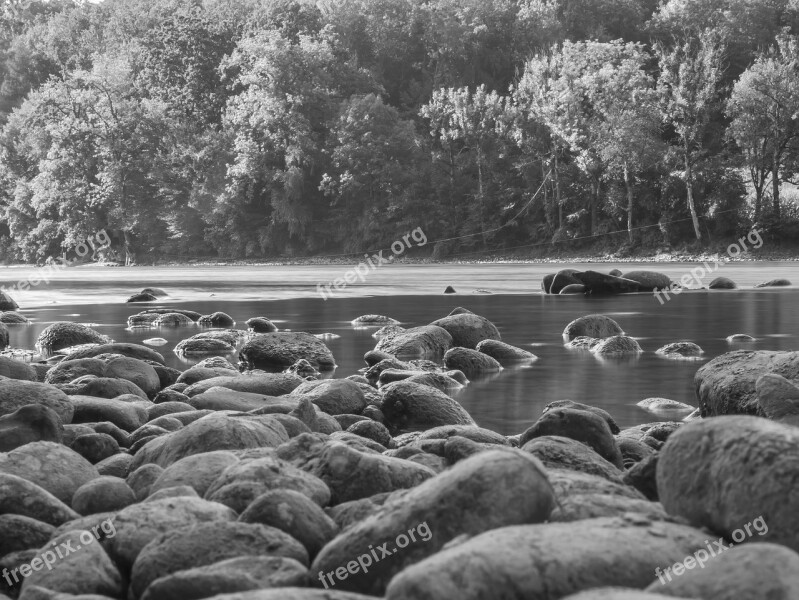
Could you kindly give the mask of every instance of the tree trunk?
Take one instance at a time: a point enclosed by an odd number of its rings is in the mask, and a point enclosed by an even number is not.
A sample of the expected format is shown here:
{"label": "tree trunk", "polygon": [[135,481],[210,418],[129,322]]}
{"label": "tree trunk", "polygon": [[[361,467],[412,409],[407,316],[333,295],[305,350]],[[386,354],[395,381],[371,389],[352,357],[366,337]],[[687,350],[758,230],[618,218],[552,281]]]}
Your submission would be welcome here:
{"label": "tree trunk", "polygon": [[485,218],[484,195],[483,173],[482,166],[482,151],[478,142],[477,149],[477,156],[478,182],[478,188],[481,235],[483,242],[485,248],[487,243],[485,232]]}
{"label": "tree trunk", "polygon": [[589,234],[593,235],[595,231],[597,219],[597,208],[599,203],[600,187],[601,183],[599,178],[595,178],[593,186],[593,190],[590,208],[590,229]]}
{"label": "tree trunk", "polygon": [[771,173],[772,179],[772,200],[774,217],[779,218],[780,214],[779,168],[779,154],[777,150],[775,150],[772,157]]}
{"label": "tree trunk", "polygon": [[624,167],[624,179],[627,195],[627,222],[628,236],[631,244],[633,241],[633,231],[632,227],[633,219],[633,207],[634,201],[633,188],[627,164],[625,162]]}
{"label": "tree trunk", "polygon": [[693,195],[692,184],[692,169],[687,151],[686,151],[684,155],[685,169],[685,178],[687,193],[687,200],[692,220],[697,241],[701,241],[702,239],[698,217],[696,211]]}
{"label": "tree trunk", "polygon": [[558,153],[558,149],[556,147],[554,155],[554,166],[555,186],[556,202],[558,209],[558,227],[560,230],[563,226],[563,210],[562,206],[560,186]]}
{"label": "tree trunk", "polygon": [[548,183],[546,180],[547,175],[546,170],[546,163],[543,156],[541,158],[541,168],[542,182],[544,201],[543,199],[545,216],[549,230],[552,231],[554,228],[553,224],[554,220],[552,202],[548,189]]}

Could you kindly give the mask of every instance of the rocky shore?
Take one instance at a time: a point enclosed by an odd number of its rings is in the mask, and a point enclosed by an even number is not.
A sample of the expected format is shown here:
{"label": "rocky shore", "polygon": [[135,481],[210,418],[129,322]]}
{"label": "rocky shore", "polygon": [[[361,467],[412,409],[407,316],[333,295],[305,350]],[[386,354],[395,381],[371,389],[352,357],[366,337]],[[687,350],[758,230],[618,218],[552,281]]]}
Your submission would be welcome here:
{"label": "rocky shore", "polygon": [[[206,315],[183,309],[147,309],[129,317],[129,327],[204,327],[178,344],[174,351],[199,362],[182,371],[167,367],[163,355],[148,346],[112,341],[86,325],[57,321],[39,334],[35,363],[0,355],[0,600],[368,600],[642,600],[668,598],[703,600],[799,599],[799,352],[736,350],[706,361],[695,375],[696,408],[655,397],[641,402],[650,411],[675,417],[622,430],[606,410],[573,400],[551,402],[531,427],[507,437],[479,426],[455,397],[471,377],[537,361],[536,355],[503,342],[497,328],[485,318],[459,307],[436,321],[407,328],[385,315],[357,316],[352,326],[371,328],[376,341],[360,372],[332,378],[337,359],[320,338],[305,332],[282,331],[266,316],[253,316],[241,330],[225,312]],[[564,345],[608,359],[642,351],[635,340],[607,315],[579,315],[562,330]],[[607,274],[569,270],[548,276],[541,285],[548,294],[581,285],[580,293],[620,293],[671,286],[671,282],[650,272]],[[689,360],[703,353],[697,345],[676,340],[657,352],[677,360]],[[26,324],[15,306],[0,315],[0,343],[8,346],[8,328]],[[131,297],[137,303],[164,291],[151,287]],[[238,352],[237,365],[223,357]]]}

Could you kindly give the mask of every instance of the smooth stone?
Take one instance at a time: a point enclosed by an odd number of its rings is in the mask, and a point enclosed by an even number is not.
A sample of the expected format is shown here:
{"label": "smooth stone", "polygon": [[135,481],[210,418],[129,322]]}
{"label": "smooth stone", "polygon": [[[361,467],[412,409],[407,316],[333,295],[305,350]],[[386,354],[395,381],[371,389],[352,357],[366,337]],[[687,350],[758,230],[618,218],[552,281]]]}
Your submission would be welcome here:
{"label": "smooth stone", "polygon": [[446,329],[433,325],[428,325],[408,329],[401,333],[383,338],[376,344],[375,351],[384,352],[399,359],[426,358],[440,358],[454,345],[452,337]]}
{"label": "smooth stone", "polygon": [[242,348],[239,354],[239,359],[242,366],[245,370],[260,369],[271,371],[280,371],[294,364],[297,360],[304,359],[321,371],[326,371],[334,369],[336,365],[332,352],[325,344],[313,335],[303,332],[275,332],[271,333],[258,334],[250,339]]}
{"label": "smooth stone", "polygon": [[637,341],[631,337],[621,335],[607,338],[601,339],[599,343],[590,348],[590,352],[596,356],[603,357],[616,357],[633,355],[637,355],[643,352]]}
{"label": "smooth stone", "polygon": [[136,497],[133,491],[126,483],[124,479],[111,476],[101,476],[85,484],[78,489],[72,499],[72,506],[75,511],[84,516],[100,513],[118,511],[136,502]]}
{"label": "smooth stone", "polygon": [[1,379],[0,384],[0,417],[11,414],[24,406],[31,405],[37,405],[44,406],[54,411],[64,425],[72,422],[74,407],[68,396],[60,390],[45,383],[33,382],[11,379]]}
{"label": "smooth stone", "polygon": [[65,522],[79,517],[79,515],[68,506],[49,492],[34,483],[15,475],[0,472],[0,515],[15,514],[28,517],[54,526],[58,526]]}
{"label": "smooth stone", "polygon": [[563,336],[566,341],[571,341],[578,337],[600,338],[601,339],[625,334],[616,321],[604,315],[598,314],[593,314],[584,316],[574,320],[567,325],[563,332]]}
{"label": "smooth stone", "polygon": [[64,441],[64,427],[57,413],[46,406],[34,405],[24,405],[13,413],[0,416],[0,453],[7,452],[30,443],[39,441],[60,443]]}
{"label": "smooth stone", "polygon": [[399,381],[388,385],[383,388],[384,400],[381,410],[385,416],[385,423],[390,431],[422,431],[442,425],[475,425],[474,421],[465,409],[456,401],[437,389],[427,386],[405,381]]}
{"label": "smooth stone", "polygon": [[446,330],[452,338],[452,345],[470,349],[474,349],[481,341],[489,339],[500,340],[501,336],[496,326],[484,317],[471,313],[462,313],[455,315],[451,315],[434,321],[429,325],[441,327]]}

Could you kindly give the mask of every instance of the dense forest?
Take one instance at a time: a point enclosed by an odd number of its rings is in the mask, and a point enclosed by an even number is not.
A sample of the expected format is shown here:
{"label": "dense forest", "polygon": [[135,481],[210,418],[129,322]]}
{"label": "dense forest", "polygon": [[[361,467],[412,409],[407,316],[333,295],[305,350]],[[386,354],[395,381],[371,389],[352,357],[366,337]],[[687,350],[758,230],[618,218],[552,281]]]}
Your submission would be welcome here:
{"label": "dense forest", "polygon": [[97,2],[5,0],[0,18],[0,260],[42,261],[105,229],[129,261],[203,257],[284,258],[362,252],[387,246],[401,234],[421,226],[431,243],[424,251],[437,258],[513,248],[605,246],[621,254],[639,248],[702,247],[758,227],[768,243],[799,238],[799,197],[792,178],[799,173],[799,8],[797,0],[464,0],[108,0]]}

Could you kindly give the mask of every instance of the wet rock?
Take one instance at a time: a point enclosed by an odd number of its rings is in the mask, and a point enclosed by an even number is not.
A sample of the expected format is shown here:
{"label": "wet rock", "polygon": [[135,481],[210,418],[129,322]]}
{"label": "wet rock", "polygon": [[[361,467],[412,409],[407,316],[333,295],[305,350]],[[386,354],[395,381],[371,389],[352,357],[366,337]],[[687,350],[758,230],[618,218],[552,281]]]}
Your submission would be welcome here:
{"label": "wet rock", "polygon": [[186,426],[182,429],[159,437],[145,445],[136,455],[133,465],[134,468],[150,462],[166,467],[187,456],[217,450],[274,447],[288,440],[288,435],[284,427],[268,415],[263,416],[210,414]]}
{"label": "wet rock", "polygon": [[582,336],[593,338],[607,338],[624,334],[624,332],[618,324],[612,319],[604,315],[594,314],[578,318],[568,324],[562,333],[565,340],[570,341]]}
{"label": "wet rock", "polygon": [[64,428],[58,415],[52,409],[39,405],[26,405],[11,413],[0,417],[0,453],[9,451],[32,442],[44,441],[61,443],[64,438]]}
{"label": "wet rock", "polygon": [[591,349],[601,342],[601,339],[584,336],[579,336],[564,344],[564,347],[569,349],[588,350],[590,351]]}
{"label": "wet rock", "polygon": [[521,449],[537,457],[547,469],[554,468],[569,469],[599,476],[614,482],[621,483],[622,471],[615,465],[606,460],[585,444],[572,439],[560,436],[543,436],[530,440]]}
{"label": "wet rock", "polygon": [[[575,592],[608,585],[619,585],[639,589],[651,583],[656,568],[680,561],[704,544],[706,534],[690,527],[671,523],[653,522],[643,518],[597,518],[568,523],[553,523],[505,527],[484,533],[411,566],[392,580],[386,594],[386,600],[434,600],[457,597],[461,600],[475,600],[483,598],[545,598],[554,600]],[[463,569],[464,564],[472,565],[471,569]]]}
{"label": "wet rock", "polygon": [[93,434],[81,435],[74,440],[70,447],[74,451],[82,456],[92,464],[96,464],[120,452],[119,443],[108,434],[100,433]]}
{"label": "wet rock", "polygon": [[793,424],[799,424],[799,387],[778,374],[766,374],[759,377],[756,382],[756,391],[758,404],[763,414],[770,419]]}
{"label": "wet rock", "polygon": [[567,295],[584,294],[588,291],[585,285],[579,284],[571,284],[561,289],[558,295]]}
{"label": "wet rock", "polygon": [[484,317],[470,313],[455,314],[435,321],[429,325],[444,328],[452,336],[452,345],[473,349],[483,340],[500,340],[500,333],[494,324]]}
{"label": "wet rock", "polygon": [[268,396],[281,396],[289,393],[302,384],[303,380],[295,375],[286,373],[264,373],[259,371],[237,375],[228,375],[215,377],[197,382],[184,390],[184,394],[190,398],[201,393],[206,392],[215,387],[220,387],[235,391],[246,392]]}
{"label": "wet rock", "polygon": [[[167,417],[173,414],[185,412],[190,412],[194,410],[192,406],[186,402],[181,400],[172,401],[168,400],[157,404],[154,404],[147,408],[147,416],[148,422],[151,422],[162,417]],[[189,397],[183,396],[186,401]]]}
{"label": "wet rock", "polygon": [[392,318],[383,315],[370,314],[366,315],[362,315],[351,321],[352,326],[375,326],[398,325],[400,322]]}
{"label": "wet rock", "polygon": [[684,568],[678,576],[675,570],[660,573],[658,578],[646,589],[650,592],[663,594],[667,597],[690,598],[709,598],[721,600],[761,600],[769,598],[799,598],[799,555],[785,547],[768,543],[747,543],[711,557],[706,550],[703,555],[697,552],[692,561],[685,560]]}
{"label": "wet rock", "polygon": [[785,545],[795,550],[799,549],[799,517],[792,503],[783,501],[793,494],[799,473],[799,428],[749,416],[732,416],[722,419],[705,419],[687,424],[671,435],[661,451],[657,467],[657,482],[660,499],[668,513],[685,517],[691,523],[704,526],[729,538],[733,532],[759,515],[768,515],[768,533],[760,539]]}
{"label": "wet rock", "polygon": [[[449,375],[442,373],[434,373],[430,372],[418,373],[418,372],[405,377],[397,377],[393,379],[398,381],[403,380],[407,382],[433,387],[449,395],[453,395],[454,392],[463,388],[464,384]],[[388,370],[381,373],[381,379],[380,383],[381,387],[386,383],[390,382],[391,370]],[[383,382],[384,375],[388,381]],[[382,396],[380,404],[382,407]],[[413,372],[404,372],[408,374]]]}
{"label": "wet rock", "polygon": [[145,294],[150,294],[157,297],[167,297],[168,293],[164,290],[160,288],[150,287],[146,287],[139,292]]}
{"label": "wet rock", "polygon": [[756,341],[755,337],[745,334],[734,334],[727,337],[726,340],[729,343],[752,342]]}
{"label": "wet rock", "polygon": [[224,312],[214,312],[213,314],[201,316],[197,321],[199,325],[206,326],[230,328],[235,326],[235,320]]}
{"label": "wet rock", "polygon": [[154,326],[174,327],[183,326],[189,326],[195,323],[190,317],[180,313],[165,313],[158,316],[153,323]]}
{"label": "wet rock", "polygon": [[682,341],[668,344],[658,349],[655,353],[672,358],[691,357],[700,357],[704,352],[701,347],[694,343]]}
{"label": "wet rock", "polygon": [[36,371],[30,364],[4,356],[0,356],[0,376],[12,379],[16,379],[28,381],[38,381],[38,375]]}
{"label": "wet rock", "polygon": [[532,362],[539,358],[532,353],[522,349],[505,343],[498,340],[482,340],[477,344],[476,350],[491,357],[504,366],[509,365]]}
{"label": "wet rock", "polygon": [[633,487],[639,491],[648,499],[652,501],[659,501],[659,495],[657,490],[656,473],[658,458],[658,453],[652,453],[630,468],[623,474],[623,482]]}
{"label": "wet rock", "polygon": [[269,333],[278,331],[277,326],[270,320],[264,317],[255,317],[247,320],[246,323],[248,329],[256,333]]}
{"label": "wet rock", "polygon": [[383,424],[368,419],[354,423],[348,427],[346,431],[353,434],[358,435],[376,442],[387,448],[391,445],[392,439],[388,430]]}
{"label": "wet rock", "polygon": [[219,339],[205,338],[197,338],[193,337],[182,341],[177,344],[174,349],[175,354],[189,356],[213,354],[225,355],[226,354],[231,354],[235,352],[235,346]]}
{"label": "wet rock", "polygon": [[136,395],[147,401],[147,395],[143,390],[133,383],[129,381],[121,379],[109,378],[90,376],[86,376],[76,380],[60,388],[72,395],[79,395],[90,396],[100,398],[113,399],[123,395],[130,394]]}
{"label": "wet rock", "polygon": [[201,314],[195,311],[188,310],[184,309],[166,308],[155,308],[153,309],[148,309],[141,312],[140,314],[155,314],[157,315],[175,312],[183,314],[196,321],[201,317]]}
{"label": "wet rock", "polygon": [[645,410],[655,413],[667,413],[676,412],[689,413],[693,411],[694,407],[678,401],[664,398],[647,398],[637,403],[637,406]]}
{"label": "wet rock", "polygon": [[538,421],[523,433],[519,444],[523,446],[533,439],[544,436],[561,436],[582,442],[619,469],[623,468],[622,457],[612,433],[606,421],[595,413],[581,410],[565,408],[557,408],[545,412]]}
{"label": "wet rock", "polygon": [[159,315],[155,313],[146,313],[146,312],[129,316],[127,319],[127,326],[130,328],[142,328],[153,327]]}
{"label": "wet rock", "polygon": [[133,491],[124,480],[117,477],[101,476],[83,485],[76,491],[72,501],[72,508],[81,515],[87,515],[120,510],[136,502],[136,498]]}
{"label": "wet rock", "polygon": [[268,555],[295,559],[303,565],[308,564],[308,554],[299,542],[280,530],[260,523],[224,522],[200,523],[191,528],[169,532],[157,537],[140,552],[132,569],[130,591],[132,598],[140,598],[148,586],[159,578],[190,568],[213,564],[220,561],[245,556]]}
{"label": "wet rock", "polygon": [[28,517],[52,525],[57,526],[67,521],[77,518],[79,515],[64,503],[41,487],[32,482],[12,474],[0,473],[0,515],[11,514],[16,514]]}
{"label": "wet rock", "polygon": [[42,383],[3,378],[0,382],[0,417],[13,413],[24,406],[35,405],[47,407],[55,412],[63,424],[71,423],[74,411],[74,407],[67,395],[53,386]]}
{"label": "wet rock", "polygon": [[582,282],[574,275],[580,271],[573,269],[563,269],[554,274],[544,290],[547,294],[560,294],[563,289],[571,285],[582,285]]}
{"label": "wet rock", "polygon": [[461,347],[454,347],[447,351],[444,357],[444,364],[449,369],[456,369],[462,371],[468,376],[483,373],[497,372],[502,370],[501,364],[496,360],[490,356],[481,352],[467,348]]}
{"label": "wet rock", "polygon": [[597,356],[604,357],[614,357],[630,355],[636,355],[642,353],[643,351],[637,341],[633,338],[622,335],[602,339],[598,344],[591,347],[591,353]]}
{"label": "wet rock", "polygon": [[397,360],[394,356],[386,352],[376,350],[372,350],[364,354],[364,360],[368,367],[371,367],[379,363],[384,360]]}
{"label": "wet rock", "polygon": [[45,328],[39,335],[36,342],[37,348],[46,353],[49,353],[66,348],[83,344],[104,344],[110,342],[109,338],[101,334],[87,326],[77,323],[60,321],[53,323]]}
{"label": "wet rock", "polygon": [[117,354],[144,361],[152,361],[160,364],[164,364],[164,357],[158,352],[152,349],[142,345],[131,343],[114,342],[110,343],[89,346],[77,349],[69,353],[68,358],[74,360],[85,358],[94,358],[106,354]]}
{"label": "wet rock", "polygon": [[654,448],[642,441],[628,437],[622,436],[616,436],[617,444],[621,452],[625,469],[629,469],[635,464],[641,461],[655,452]]}
{"label": "wet rock", "polygon": [[760,376],[770,372],[779,375],[792,382],[799,382],[799,352],[737,350],[721,355],[701,367],[693,378],[702,417],[736,414],[761,414],[760,404],[757,399],[756,382]]}
{"label": "wet rock", "polygon": [[0,323],[15,325],[18,324],[29,324],[31,321],[26,317],[22,314],[13,310],[6,310],[0,313]]}
{"label": "wet rock", "polygon": [[717,277],[711,281],[708,287],[710,289],[724,289],[728,290],[733,289],[737,289],[737,285],[733,281],[728,278],[724,277]]}
{"label": "wet rock", "polygon": [[0,310],[5,311],[16,311],[19,307],[18,305],[8,293],[4,291],[0,291]]}
{"label": "wet rock", "polygon": [[332,380],[310,381],[303,383],[294,389],[290,395],[297,397],[306,397],[321,410],[331,415],[348,414],[358,414],[367,406],[367,401],[361,389],[357,384],[345,379],[330,379]]}
{"label": "wet rock", "polygon": [[397,335],[380,339],[375,348],[376,351],[385,352],[400,359],[417,358],[443,357],[444,353],[453,346],[452,336],[446,329],[433,325],[410,328]]}
{"label": "wet rock", "polygon": [[443,293],[446,294],[452,294],[456,293],[456,290],[451,286],[447,286],[444,291]]}
{"label": "wet rock", "polygon": [[157,301],[157,297],[155,295],[148,293],[136,293],[127,298],[126,303],[131,303],[150,302]]}
{"label": "wet rock", "polygon": [[380,328],[372,334],[372,337],[378,340],[405,332],[406,330],[405,328],[398,325],[387,325]]}
{"label": "wet rock", "polygon": [[422,431],[442,425],[475,425],[474,421],[465,409],[456,401],[437,389],[427,386],[405,381],[400,381],[388,385],[383,388],[384,394],[384,401],[381,409],[385,417],[385,423],[389,430],[400,431]]}
{"label": "wet rock", "polygon": [[610,430],[614,435],[619,433],[620,429],[612,416],[606,411],[600,408],[592,406],[566,399],[551,402],[543,409],[542,414],[547,412],[550,410],[560,408],[569,408],[591,412],[602,418],[607,423]]}
{"label": "wet rock", "polygon": [[574,274],[575,278],[586,287],[588,293],[595,295],[611,295],[636,292],[645,291],[645,287],[633,280],[608,275],[594,271],[588,270],[589,271],[579,272]]}
{"label": "wet rock", "polygon": [[[200,499],[188,497],[177,497],[131,505],[119,512],[114,520],[116,534],[109,542],[109,555],[124,569],[130,569],[143,548],[160,535],[171,532],[184,531],[191,527],[193,532],[200,523],[221,523],[235,521],[237,517],[236,513],[226,506]],[[195,555],[189,550],[185,555],[190,558]]]}
{"label": "wet rock", "polygon": [[48,371],[45,381],[54,384],[71,382],[85,375],[93,375],[97,377],[116,378],[132,382],[145,393],[148,398],[152,398],[160,389],[160,377],[153,366],[141,360],[122,355],[106,354],[92,358],[72,359],[63,361]]}
{"label": "wet rock", "polygon": [[755,287],[757,288],[772,287],[781,287],[790,286],[793,284],[789,280],[780,278],[756,284]]}
{"label": "wet rock", "polygon": [[236,377],[241,375],[237,372],[227,367],[202,367],[195,365],[181,373],[176,382],[191,385],[198,382],[216,377]]}
{"label": "wet rock", "polygon": [[116,399],[99,398],[90,396],[71,396],[70,399],[74,407],[73,423],[91,423],[103,421],[107,421],[127,432],[133,432],[147,422],[147,412],[145,408],[136,404]]}
{"label": "wet rock", "polygon": [[[274,591],[283,593],[282,589],[289,586],[304,586],[308,580],[307,568],[294,559],[274,556],[243,556],[225,560],[209,565],[178,571],[153,581],[143,595],[141,600],[200,600],[223,594],[230,594],[252,590],[265,590],[269,588],[282,588]],[[280,597],[291,600],[289,596]]]}
{"label": "wet rock", "polygon": [[313,335],[303,332],[275,332],[256,335],[243,346],[239,354],[240,363],[245,370],[262,369],[268,371],[280,371],[294,364],[297,360],[304,359],[321,371],[329,371],[336,367],[335,360],[332,353],[326,345]]}
{"label": "wet rock", "polygon": [[21,477],[39,486],[63,502],[69,504],[76,490],[81,486],[97,478],[99,474],[95,467],[83,457],[61,444],[47,441],[40,441],[27,444],[5,454],[0,454],[0,472]]}
{"label": "wet rock", "polygon": [[338,528],[334,521],[326,515],[319,505],[302,493],[288,489],[275,489],[256,498],[239,517],[239,522],[250,523],[258,523],[280,529],[302,543],[310,557],[315,557],[324,545],[333,539],[338,532]]}
{"label": "wet rock", "polygon": [[[364,553],[371,543],[376,549],[386,542],[391,559],[372,563],[369,572],[337,582],[337,588],[381,595],[391,578],[410,565],[439,552],[446,543],[461,535],[473,535],[507,525],[539,522],[547,519],[554,506],[554,496],[540,462],[526,454],[508,449],[486,451],[461,461],[452,468],[387,502],[373,515],[347,529],[321,550],[311,568],[311,572],[331,571]],[[404,534],[409,544],[397,550],[397,537]],[[408,537],[412,529],[417,536],[417,543],[411,543]],[[460,597],[466,590],[460,590],[448,597]]]}
{"label": "wet rock", "polygon": [[25,580],[22,587],[22,597],[26,597],[28,589],[35,586],[66,594],[107,596],[113,598],[120,598],[124,596],[125,588],[120,572],[108,556],[100,543],[97,543],[92,532],[86,530],[65,532],[54,540],[57,546],[67,544],[77,551],[65,552],[63,558],[55,557],[55,553],[51,551],[54,557],[52,569],[42,568],[33,572]]}
{"label": "wet rock", "polygon": [[655,271],[630,271],[620,276],[626,279],[637,282],[641,287],[641,291],[653,291],[670,289],[672,282],[669,276]]}

